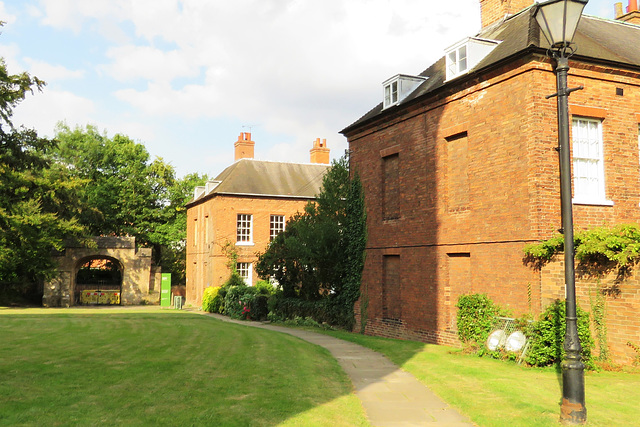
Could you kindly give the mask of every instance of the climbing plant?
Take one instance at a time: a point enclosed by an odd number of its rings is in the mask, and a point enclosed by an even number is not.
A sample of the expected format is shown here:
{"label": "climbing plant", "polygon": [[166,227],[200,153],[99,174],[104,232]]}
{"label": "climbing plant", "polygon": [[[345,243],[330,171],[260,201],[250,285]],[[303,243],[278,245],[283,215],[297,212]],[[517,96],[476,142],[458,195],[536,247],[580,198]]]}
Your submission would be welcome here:
{"label": "climbing plant", "polygon": [[[618,268],[622,273],[640,261],[640,226],[636,224],[620,224],[612,227],[599,227],[588,230],[577,231],[574,236],[574,243],[575,257],[582,265],[595,269],[604,270]],[[564,235],[556,234],[550,239],[524,247],[525,261],[535,267],[542,266],[551,260],[555,255],[564,250]]]}

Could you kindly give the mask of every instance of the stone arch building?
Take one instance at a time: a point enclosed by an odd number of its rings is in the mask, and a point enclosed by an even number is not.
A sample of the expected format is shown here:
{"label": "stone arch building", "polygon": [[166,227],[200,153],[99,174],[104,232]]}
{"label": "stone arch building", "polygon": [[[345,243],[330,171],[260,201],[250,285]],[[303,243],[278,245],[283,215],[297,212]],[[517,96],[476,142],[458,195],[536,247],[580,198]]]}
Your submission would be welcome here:
{"label": "stone arch building", "polygon": [[[44,285],[43,307],[68,307],[74,305],[112,305],[159,304],[160,267],[152,266],[152,248],[136,248],[135,237],[96,237],[92,239],[97,245],[93,248],[69,245],[57,259],[59,275]],[[92,264],[109,264],[112,273],[110,280],[88,281],[79,274],[81,267]]]}

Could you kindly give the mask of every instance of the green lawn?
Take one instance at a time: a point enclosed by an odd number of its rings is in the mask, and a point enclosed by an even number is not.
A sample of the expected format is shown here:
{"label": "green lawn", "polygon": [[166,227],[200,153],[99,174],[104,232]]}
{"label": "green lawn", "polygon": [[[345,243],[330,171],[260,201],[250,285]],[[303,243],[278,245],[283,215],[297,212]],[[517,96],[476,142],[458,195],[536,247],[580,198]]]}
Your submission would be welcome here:
{"label": "green lawn", "polygon": [[[342,332],[329,332],[333,336],[355,342],[378,351],[426,384],[443,399],[470,417],[474,422],[483,427],[498,426],[557,426],[559,417],[561,393],[561,380],[555,369],[538,369],[521,367],[515,364],[463,354],[458,350],[442,346],[372,337]],[[586,401],[588,426],[640,426],[640,375],[636,373],[608,372],[587,372],[585,376]]]}
{"label": "green lawn", "polygon": [[335,360],[324,349],[301,341],[288,335],[226,323],[204,316],[177,311],[147,309],[68,309],[0,310],[0,425],[190,425],[241,426],[250,425],[335,426],[368,425],[359,401],[352,392],[352,385]]}

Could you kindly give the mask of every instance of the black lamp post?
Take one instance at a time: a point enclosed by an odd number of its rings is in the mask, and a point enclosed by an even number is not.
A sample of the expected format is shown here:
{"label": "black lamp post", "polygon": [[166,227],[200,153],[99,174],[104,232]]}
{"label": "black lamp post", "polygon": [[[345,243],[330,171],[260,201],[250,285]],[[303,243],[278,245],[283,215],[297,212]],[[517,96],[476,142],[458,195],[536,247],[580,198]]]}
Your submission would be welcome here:
{"label": "black lamp post", "polygon": [[588,0],[550,0],[538,4],[535,17],[550,46],[548,53],[556,62],[555,70],[557,86],[557,93],[547,97],[557,97],[560,173],[562,228],[564,236],[564,260],[566,295],[566,329],[564,345],[566,356],[562,363],[563,391],[560,419],[563,423],[574,424],[586,423],[585,391],[584,384],[584,365],[581,360],[581,349],[577,329],[575,282],[573,224],[571,181],[571,163],[569,137],[568,96],[572,92],[583,87],[567,89],[568,58],[575,52],[572,41],[584,7]]}

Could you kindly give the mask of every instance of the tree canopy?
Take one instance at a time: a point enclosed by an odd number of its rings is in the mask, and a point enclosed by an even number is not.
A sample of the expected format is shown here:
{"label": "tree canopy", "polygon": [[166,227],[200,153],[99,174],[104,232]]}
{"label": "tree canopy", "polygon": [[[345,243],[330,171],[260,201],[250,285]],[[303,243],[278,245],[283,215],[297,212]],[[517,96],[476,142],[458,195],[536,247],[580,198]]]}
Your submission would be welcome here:
{"label": "tree canopy", "polygon": [[71,179],[67,171],[52,162],[50,154],[56,147],[56,141],[39,137],[34,130],[15,127],[11,120],[13,109],[31,90],[43,88],[44,82],[26,73],[10,75],[4,62],[0,59],[0,297],[10,291],[25,289],[25,284],[33,284],[52,276],[54,267],[51,257],[52,251],[62,250],[66,238],[83,236],[85,230],[76,218],[77,192],[84,182]]}
{"label": "tree canopy", "polygon": [[323,186],[315,201],[308,204],[303,212],[293,216],[287,222],[285,230],[276,237],[259,257],[256,270],[261,278],[275,280],[281,286],[283,298],[320,302],[331,306],[329,310],[333,312],[331,321],[346,327],[353,323],[353,305],[360,295],[360,281],[364,260],[364,248],[366,240],[366,230],[364,204],[361,185],[356,173],[351,180],[347,156],[333,162],[323,179]]}
{"label": "tree canopy", "polygon": [[194,173],[178,180],[173,167],[161,158],[151,159],[145,146],[120,133],[111,138],[93,126],[71,128],[64,124],[59,125],[54,139],[40,138],[35,130],[15,127],[11,120],[13,109],[31,92],[42,89],[46,83],[26,73],[10,74],[0,57],[0,300],[14,299],[16,292],[37,297],[37,285],[55,275],[54,252],[63,250],[68,240],[82,241],[92,235],[119,235],[135,236],[138,244],[154,248],[154,261],[166,271],[174,273],[173,283],[184,283],[186,224],[186,203],[194,186],[203,184],[208,178]]}
{"label": "tree canopy", "polygon": [[173,167],[161,158],[150,160],[150,156],[143,144],[134,141],[120,133],[110,138],[93,126],[71,128],[64,124],[58,124],[56,138],[59,143],[54,152],[55,162],[64,165],[72,176],[87,183],[79,193],[83,208],[78,217],[80,223],[93,235],[127,235],[136,237],[137,244],[154,248],[154,261],[166,271],[174,274],[173,283],[184,283],[184,241],[186,237],[186,210],[184,206],[190,197],[193,187],[204,183],[208,177],[194,174],[178,179]]}

